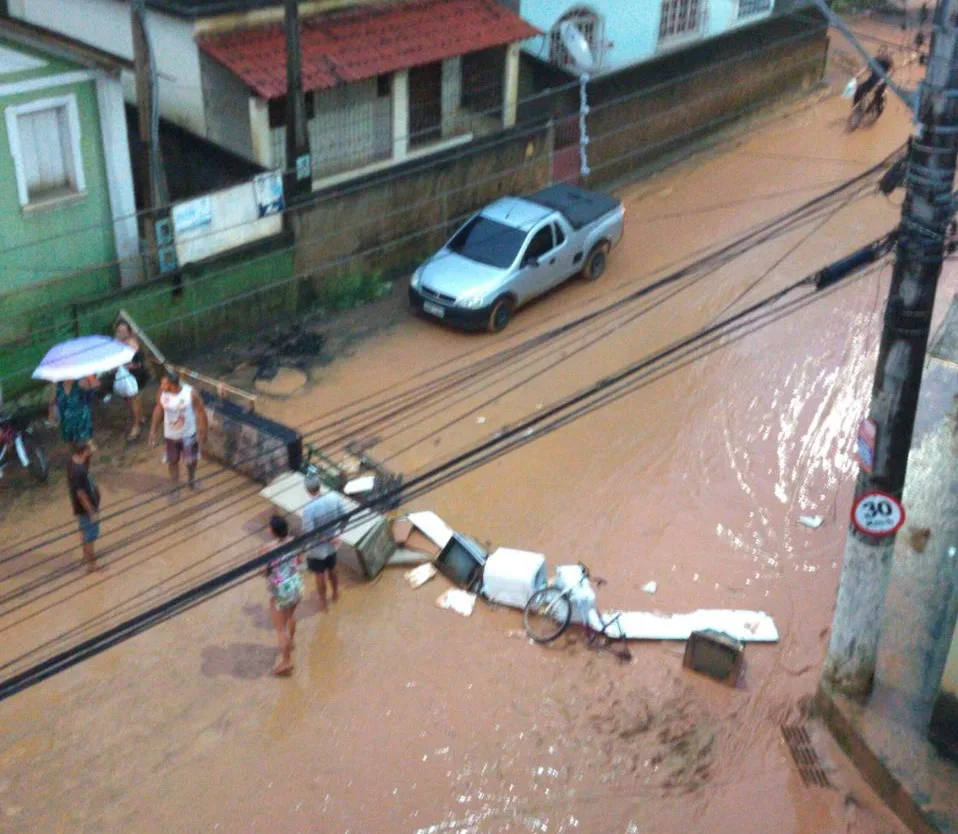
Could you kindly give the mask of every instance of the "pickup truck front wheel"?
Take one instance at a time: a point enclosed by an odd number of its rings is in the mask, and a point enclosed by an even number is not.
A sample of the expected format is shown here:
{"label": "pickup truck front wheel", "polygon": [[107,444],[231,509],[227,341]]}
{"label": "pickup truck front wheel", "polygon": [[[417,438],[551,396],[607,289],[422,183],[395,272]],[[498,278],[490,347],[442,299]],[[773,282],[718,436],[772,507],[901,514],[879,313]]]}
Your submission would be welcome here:
{"label": "pickup truck front wheel", "polygon": [[490,312],[487,324],[487,328],[490,333],[499,333],[506,327],[511,319],[514,308],[514,303],[510,298],[503,296],[496,301]]}
{"label": "pickup truck front wheel", "polygon": [[596,281],[604,272],[607,264],[608,244],[602,243],[595,246],[590,252],[585,265],[582,271],[583,278],[588,281]]}

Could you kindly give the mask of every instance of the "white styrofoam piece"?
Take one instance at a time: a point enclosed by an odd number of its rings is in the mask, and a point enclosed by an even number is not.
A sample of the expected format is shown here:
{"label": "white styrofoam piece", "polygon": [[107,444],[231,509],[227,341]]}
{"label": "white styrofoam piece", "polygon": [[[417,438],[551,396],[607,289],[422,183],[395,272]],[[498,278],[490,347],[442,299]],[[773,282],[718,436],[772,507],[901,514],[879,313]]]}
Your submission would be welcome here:
{"label": "white styrofoam piece", "polygon": [[302,473],[292,472],[279,476],[259,492],[259,495],[272,503],[279,508],[289,513],[295,513],[308,503],[311,497],[304,487],[304,477]]}
{"label": "white styrofoam piece", "polygon": [[423,512],[410,513],[407,517],[410,522],[423,534],[439,547],[444,548],[453,534],[453,530],[437,515],[430,511],[421,511]]}
{"label": "white styrofoam piece", "polygon": [[375,485],[375,475],[369,475],[363,477],[357,478],[350,481],[344,486],[344,493],[347,495],[359,494],[371,491]]}
{"label": "white styrofoam piece", "polygon": [[476,601],[476,595],[472,594],[460,589],[449,589],[442,594],[436,601],[436,605],[441,608],[451,610],[463,616],[467,617],[471,615],[474,609]]}
{"label": "white styrofoam piece", "polygon": [[798,522],[812,529],[817,529],[822,525],[824,520],[822,516],[804,516],[799,516]]}
{"label": "white styrofoam piece", "polygon": [[500,604],[524,607],[531,595],[546,584],[545,556],[542,554],[506,548],[499,548],[486,559],[483,571],[483,593],[490,600]]}
{"label": "white styrofoam piece", "polygon": [[[259,492],[259,495],[269,501],[283,511],[301,517],[303,508],[314,498],[306,490],[304,486],[305,476],[298,472],[290,472],[279,476]],[[347,496],[342,496],[347,508],[351,511],[361,506]],[[328,488],[322,487],[320,494],[328,492]]]}
{"label": "white styrofoam piece", "polygon": [[418,588],[436,576],[438,570],[430,562],[419,566],[405,573],[404,577],[411,587],[414,589]]}
{"label": "white styrofoam piece", "polygon": [[576,585],[581,582],[583,575],[582,568],[578,565],[559,565],[556,569],[556,584],[563,590],[567,589]]}
{"label": "white styrofoam piece", "polygon": [[[692,632],[710,628],[726,633],[742,642],[758,642],[771,643],[778,642],[779,635],[773,619],[764,612],[741,610],[723,610],[701,609],[691,613],[670,615],[651,612],[624,612],[610,631],[610,636],[617,637],[623,636],[631,640],[687,640]],[[593,627],[599,628],[598,613],[594,608],[589,619]],[[572,622],[581,624],[582,620],[577,607],[573,605]],[[619,612],[607,611],[602,614],[605,622],[609,622]],[[502,604],[522,610],[524,605],[506,602]]]}
{"label": "white styrofoam piece", "polygon": [[[626,639],[643,640],[687,640],[693,631],[712,629],[725,633],[742,642],[778,642],[779,635],[773,619],[763,612],[739,610],[715,610],[701,609],[689,614],[668,615],[649,612],[623,612],[617,623]],[[593,627],[598,627],[597,614],[593,611],[590,620]],[[608,621],[618,612],[603,612],[604,619]],[[573,610],[573,621],[581,621]],[[612,636],[619,636],[613,627]]]}
{"label": "white styrofoam piece", "polygon": [[651,581],[642,586],[640,590],[653,595],[657,592],[657,584],[655,581]]}

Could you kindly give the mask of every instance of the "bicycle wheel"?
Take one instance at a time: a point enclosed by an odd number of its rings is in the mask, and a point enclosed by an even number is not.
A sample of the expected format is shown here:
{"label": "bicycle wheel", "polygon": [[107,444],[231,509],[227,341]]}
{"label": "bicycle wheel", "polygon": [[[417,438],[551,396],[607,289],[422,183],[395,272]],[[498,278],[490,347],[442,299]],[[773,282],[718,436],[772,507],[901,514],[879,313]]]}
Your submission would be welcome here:
{"label": "bicycle wheel", "polygon": [[568,596],[555,587],[547,586],[534,593],[527,603],[524,612],[524,627],[530,638],[538,643],[547,643],[553,641],[563,633],[571,621],[572,609]]}
{"label": "bicycle wheel", "polygon": [[27,465],[30,472],[38,481],[42,482],[46,481],[48,474],[48,465],[44,453],[32,436],[27,434],[22,434],[20,437],[24,453],[27,459]]}
{"label": "bicycle wheel", "polygon": [[860,102],[853,106],[848,118],[847,127],[848,132],[852,132],[858,128],[862,121],[863,115],[863,108]]}

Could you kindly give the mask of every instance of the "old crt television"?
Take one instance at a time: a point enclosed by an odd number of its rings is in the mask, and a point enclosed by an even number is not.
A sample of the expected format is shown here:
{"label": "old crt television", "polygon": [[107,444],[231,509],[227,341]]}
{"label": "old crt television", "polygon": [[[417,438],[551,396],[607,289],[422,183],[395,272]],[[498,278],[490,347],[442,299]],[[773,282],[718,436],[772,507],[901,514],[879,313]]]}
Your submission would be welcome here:
{"label": "old crt television", "polygon": [[742,667],[744,644],[729,635],[713,629],[692,632],[687,642],[683,662],[685,667],[708,675],[718,680],[733,686],[737,684]]}
{"label": "old crt television", "polygon": [[472,590],[480,584],[486,557],[486,551],[474,540],[467,536],[458,533],[454,533],[435,561],[437,567],[450,581],[468,590]]}

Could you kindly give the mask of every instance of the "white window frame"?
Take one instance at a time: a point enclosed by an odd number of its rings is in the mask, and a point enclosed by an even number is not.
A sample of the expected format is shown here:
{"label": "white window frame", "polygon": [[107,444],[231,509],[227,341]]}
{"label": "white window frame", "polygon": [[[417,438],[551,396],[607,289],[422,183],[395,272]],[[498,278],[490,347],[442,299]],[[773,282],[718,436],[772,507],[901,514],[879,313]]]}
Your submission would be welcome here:
{"label": "white window frame", "polygon": [[19,127],[19,117],[46,110],[65,109],[67,117],[67,125],[70,137],[70,146],[66,151],[72,154],[75,183],[73,192],[65,196],[71,198],[84,194],[86,190],[85,176],[83,164],[80,123],[76,95],[72,93],[67,95],[35,100],[24,104],[7,106],[4,110],[10,150],[14,162],[18,194],[21,207],[28,208],[50,202],[56,202],[56,198],[31,202],[24,168]]}
{"label": "white window frame", "polygon": [[708,0],[697,0],[698,6],[694,27],[673,32],[662,32],[662,22],[666,15],[666,5],[681,0],[659,0],[660,17],[658,43],[662,44],[694,38],[702,35],[705,28],[705,21],[708,10]]}
{"label": "white window frame", "polygon": [[[750,11],[743,11],[743,6],[750,0],[739,0],[736,17],[737,20],[748,20],[769,14],[774,10],[775,0],[765,0],[768,4],[768,8],[762,8]],[[757,0],[760,2],[763,0]]]}

